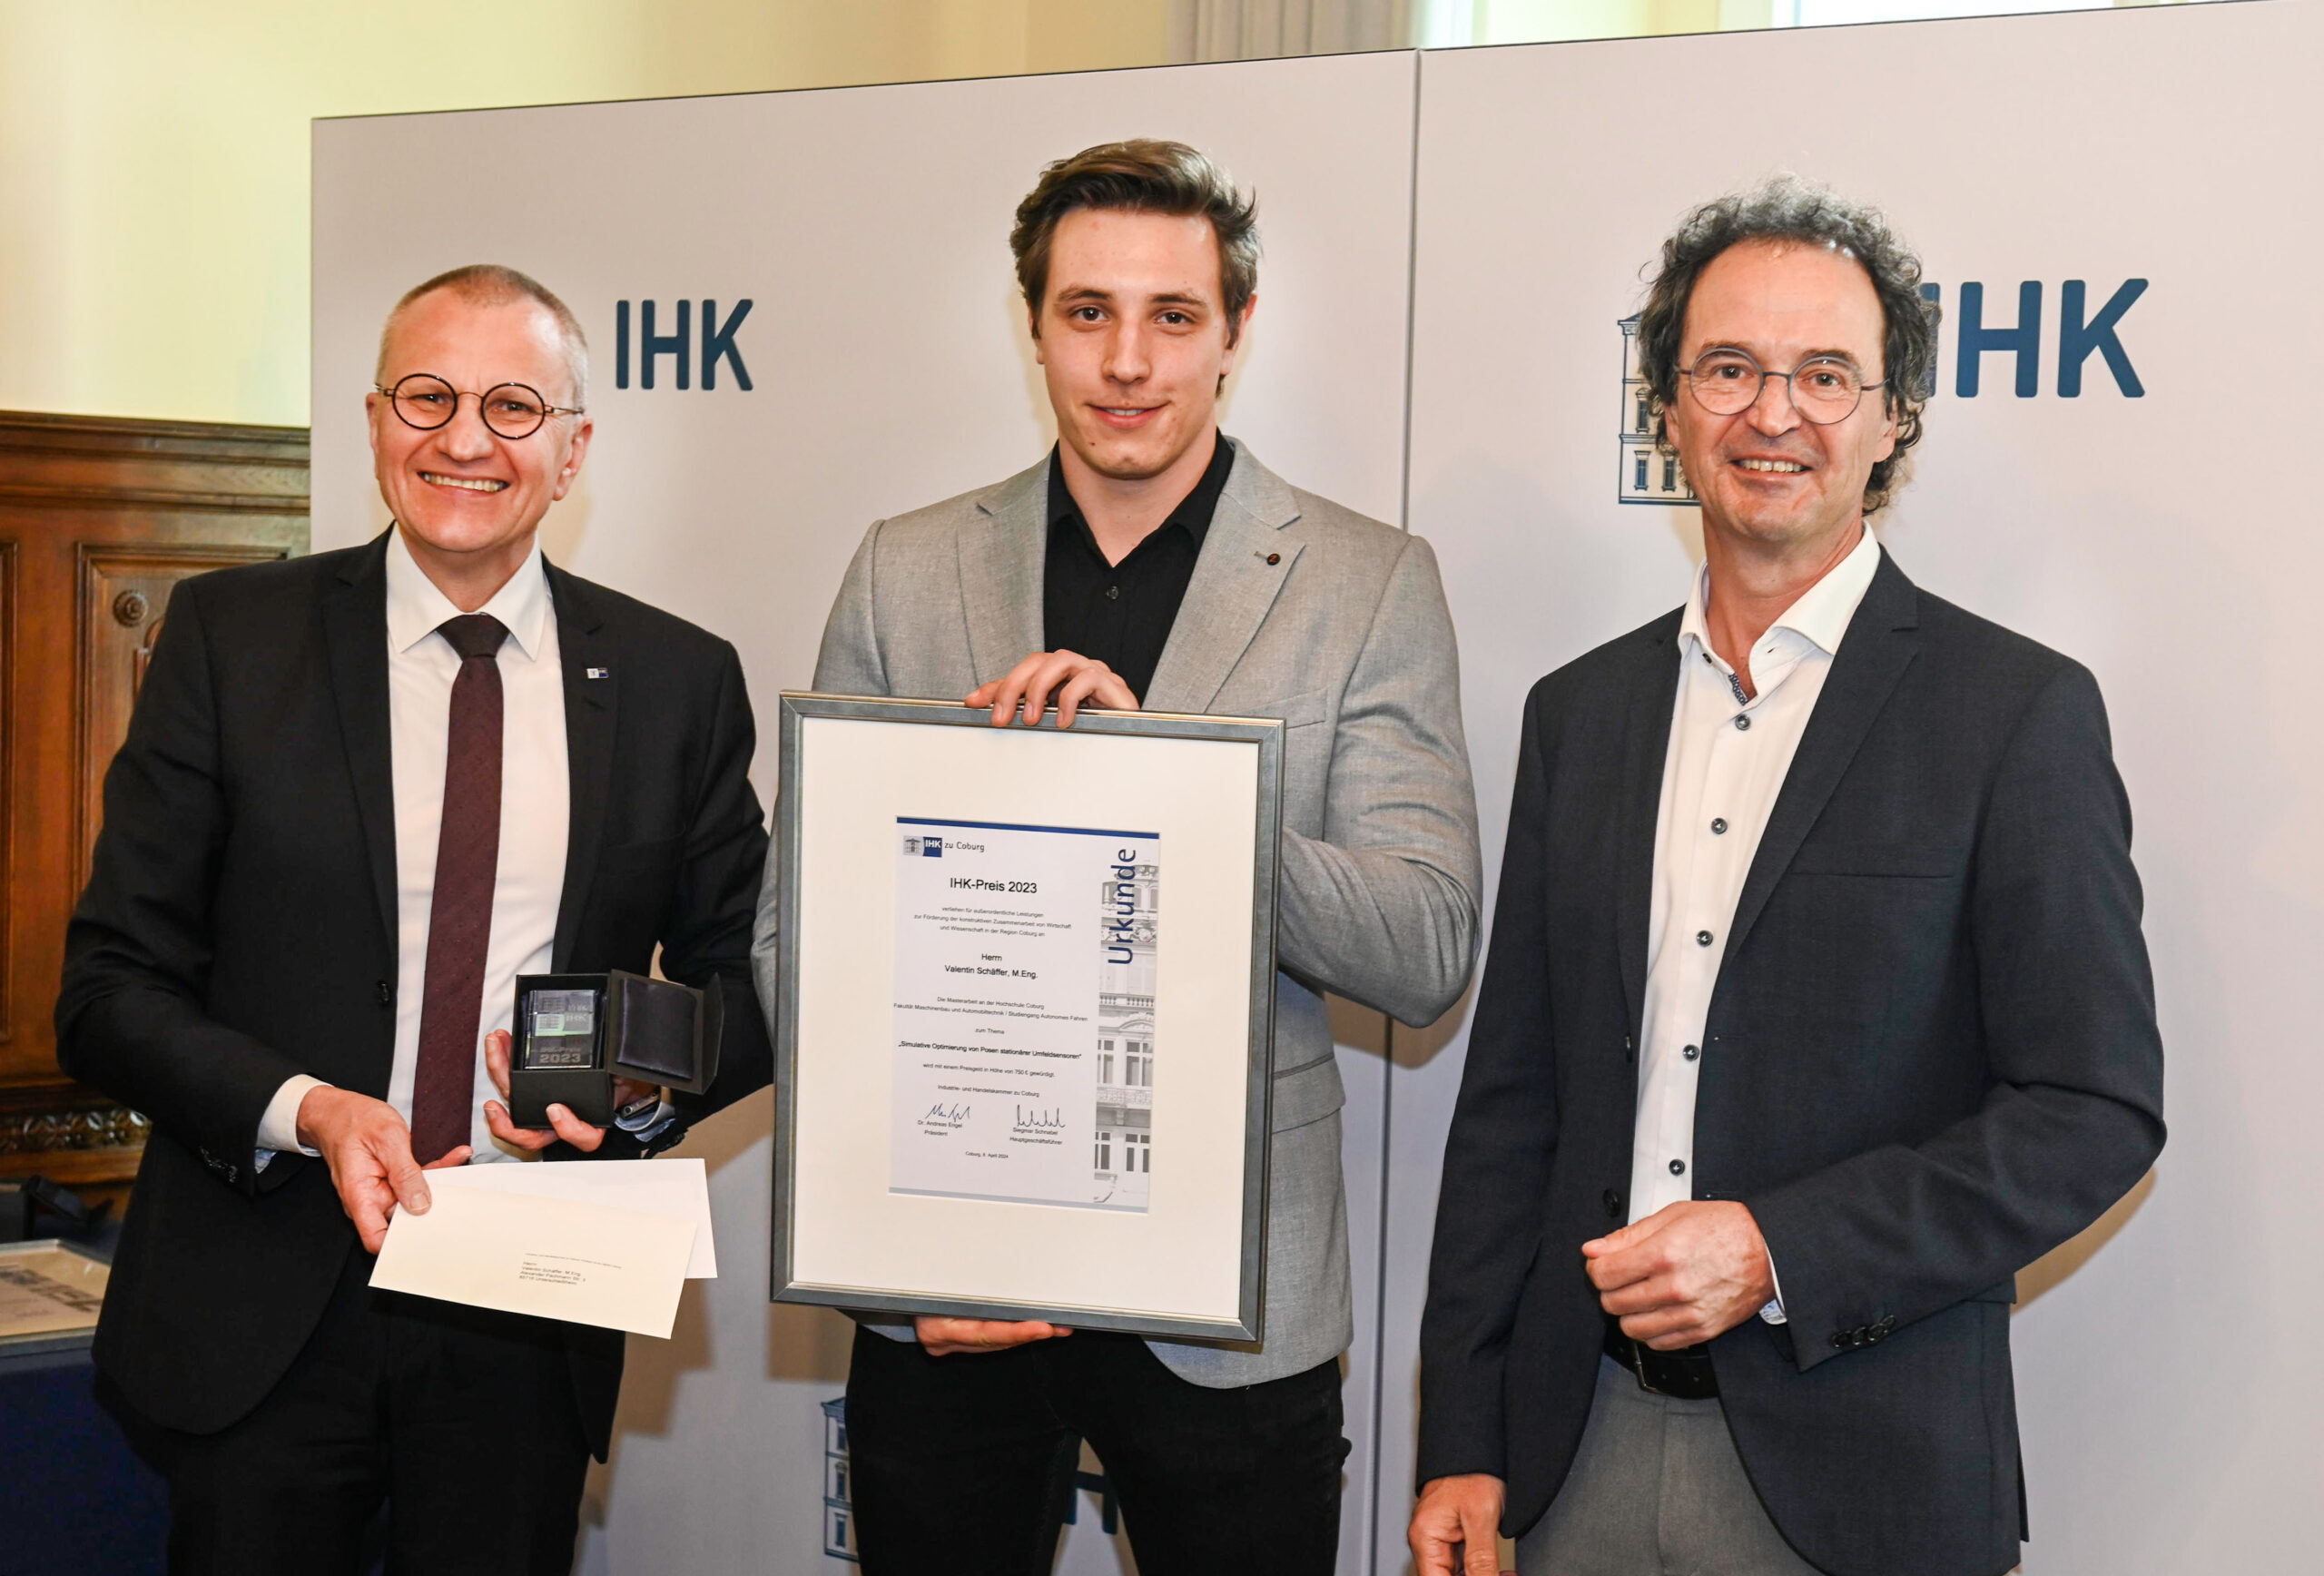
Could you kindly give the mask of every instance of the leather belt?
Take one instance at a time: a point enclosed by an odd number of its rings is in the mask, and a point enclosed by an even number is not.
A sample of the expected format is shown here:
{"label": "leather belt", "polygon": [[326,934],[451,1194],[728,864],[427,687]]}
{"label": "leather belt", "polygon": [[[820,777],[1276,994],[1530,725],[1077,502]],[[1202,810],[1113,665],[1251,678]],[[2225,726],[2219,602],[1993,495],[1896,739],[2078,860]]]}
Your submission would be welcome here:
{"label": "leather belt", "polygon": [[1708,1345],[1699,1345],[1670,1351],[1657,1351],[1623,1335],[1616,1319],[1610,1315],[1605,1319],[1604,1353],[1636,1376],[1642,1390],[1677,1399],[1699,1400],[1718,1398],[1718,1388]]}

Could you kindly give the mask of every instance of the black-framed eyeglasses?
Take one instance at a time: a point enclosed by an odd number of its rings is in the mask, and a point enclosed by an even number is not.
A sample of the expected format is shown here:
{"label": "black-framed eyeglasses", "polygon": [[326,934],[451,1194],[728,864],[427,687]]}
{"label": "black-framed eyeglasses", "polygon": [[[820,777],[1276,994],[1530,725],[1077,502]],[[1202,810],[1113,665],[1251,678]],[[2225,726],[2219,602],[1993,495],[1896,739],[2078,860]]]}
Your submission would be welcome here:
{"label": "black-framed eyeglasses", "polygon": [[478,394],[458,390],[447,380],[432,374],[414,373],[400,379],[393,387],[374,385],[375,391],[388,397],[398,418],[418,430],[436,430],[453,420],[463,397],[477,399],[484,424],[498,437],[521,440],[537,430],[550,416],[585,413],[582,408],[556,408],[534,389],[520,383],[504,382]]}
{"label": "black-framed eyeglasses", "polygon": [[1691,368],[1682,371],[1698,403],[1712,415],[1733,416],[1747,410],[1758,399],[1766,379],[1784,379],[1792,405],[1803,419],[1817,425],[1834,425],[1852,416],[1866,390],[1882,389],[1885,380],[1866,381],[1853,363],[1837,357],[1816,357],[1800,363],[1788,372],[1766,372],[1748,352],[1734,349],[1715,349],[1705,352]]}

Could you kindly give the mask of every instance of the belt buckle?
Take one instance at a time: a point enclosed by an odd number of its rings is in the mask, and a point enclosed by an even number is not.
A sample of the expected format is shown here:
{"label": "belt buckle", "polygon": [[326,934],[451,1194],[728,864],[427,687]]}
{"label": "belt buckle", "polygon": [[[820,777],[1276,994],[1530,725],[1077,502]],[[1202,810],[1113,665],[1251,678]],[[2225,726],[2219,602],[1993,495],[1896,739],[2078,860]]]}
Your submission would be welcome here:
{"label": "belt buckle", "polygon": [[1643,1343],[1625,1335],[1622,1338],[1629,1344],[1632,1368],[1641,1390],[1649,1394],[1660,1395],[1666,1394],[1650,1383],[1647,1375],[1644,1357],[1648,1349]]}

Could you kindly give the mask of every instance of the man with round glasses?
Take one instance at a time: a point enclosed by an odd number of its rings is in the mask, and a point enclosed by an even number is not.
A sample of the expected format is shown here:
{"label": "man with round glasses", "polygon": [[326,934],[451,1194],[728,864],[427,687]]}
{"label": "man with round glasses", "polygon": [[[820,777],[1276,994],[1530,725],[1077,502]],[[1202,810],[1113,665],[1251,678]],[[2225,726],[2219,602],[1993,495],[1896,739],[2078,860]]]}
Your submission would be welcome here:
{"label": "man with round glasses", "polygon": [[[369,1273],[392,1209],[427,1210],[426,1168],[532,1157],[633,1157],[675,1143],[691,1119],[768,1080],[772,1059],[750,982],[748,945],[767,839],[750,783],[753,724],[735,651],[700,629],[547,564],[537,529],[579,474],[592,439],[583,330],[559,299],[516,270],[478,264],[411,290],[389,316],[367,408],[377,481],[394,524],[365,547],[204,575],[178,586],[107,790],[91,881],[71,928],[57,1018],[62,1065],[153,1120],[94,1352],[108,1403],[170,1479],[172,1572],[355,1576],[381,1507],[389,1570],[496,1576],[569,1570],[586,1460],[606,1456],[625,1346],[621,1334],[370,1290]],[[504,1102],[516,976],[650,968],[727,997],[719,1084],[699,1098],[632,1088],[621,1131],[600,1130],[552,1105],[553,1131],[516,1128]]]}
{"label": "man with round glasses", "polygon": [[1646,1576],[1679,1569],[1739,1576],[1983,1576],[2015,1566],[2026,1524],[2007,1345],[2015,1272],[2089,1225],[2134,1185],[2162,1147],[2162,1060],[2124,798],[2096,685],[2084,667],[1917,589],[1867,531],[1917,438],[1937,338],[1915,260],[1874,211],[1789,180],[1700,207],[1667,240],[1640,321],[1641,360],[1662,427],[1700,504],[1704,554],[1684,606],[1548,675],[1529,696],[1498,908],[1447,1151],[1423,1329],[1419,1502],[1409,1534],[1423,1576],[1492,1576],[1497,1530],[1516,1537],[1525,1576]]}

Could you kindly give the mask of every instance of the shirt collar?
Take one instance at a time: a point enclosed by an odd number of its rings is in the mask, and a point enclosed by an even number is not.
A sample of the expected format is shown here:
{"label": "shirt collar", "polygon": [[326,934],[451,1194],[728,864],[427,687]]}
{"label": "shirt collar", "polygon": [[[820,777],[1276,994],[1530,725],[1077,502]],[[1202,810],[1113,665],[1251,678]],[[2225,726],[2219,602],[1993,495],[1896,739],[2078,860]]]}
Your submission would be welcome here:
{"label": "shirt collar", "polygon": [[[1157,530],[1177,527],[1184,531],[1199,552],[1234,464],[1236,446],[1222,431],[1215,431],[1214,452],[1202,476],[1184,499],[1175,507]],[[1049,466],[1047,517],[1052,529],[1068,523],[1088,528],[1078,506],[1066,485],[1059,452],[1054,447]]]}
{"label": "shirt collar", "polygon": [[[428,576],[411,556],[399,527],[391,527],[386,562],[386,615],[391,653],[407,655],[449,619],[460,616],[460,611]],[[523,565],[479,611],[494,616],[507,629],[510,640],[528,662],[539,655],[550,604],[542,552],[537,541]]]}
{"label": "shirt collar", "polygon": [[[1867,526],[1852,552],[1806,591],[1769,627],[1791,631],[1830,656],[1835,655],[1878,567],[1882,550]],[[1707,562],[1698,566],[1682,618],[1680,639],[1682,646],[1690,636],[1703,651],[1715,652],[1708,635],[1709,570]]]}

